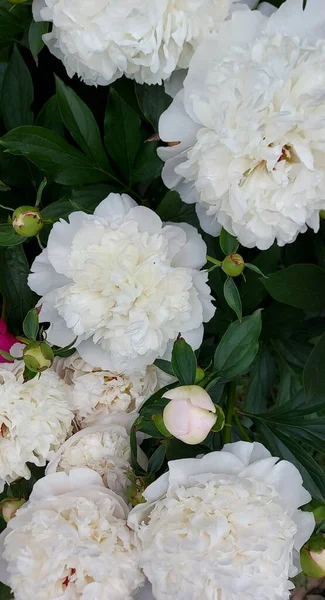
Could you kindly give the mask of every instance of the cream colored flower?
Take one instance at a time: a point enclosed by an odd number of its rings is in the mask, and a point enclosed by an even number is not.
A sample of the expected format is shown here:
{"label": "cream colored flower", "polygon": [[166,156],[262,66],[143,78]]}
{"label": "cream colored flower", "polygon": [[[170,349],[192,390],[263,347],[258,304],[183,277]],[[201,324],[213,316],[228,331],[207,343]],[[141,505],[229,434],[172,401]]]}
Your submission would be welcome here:
{"label": "cream colored flower", "polygon": [[133,534],[126,525],[128,510],[124,501],[111,491],[105,488],[99,475],[88,469],[73,469],[70,474],[60,473],[49,475],[35,484],[29,503],[17,512],[16,517],[10,521],[7,528],[0,538],[0,554],[2,558],[0,567],[1,579],[13,589],[15,600],[131,600],[134,591],[142,584],[143,576],[138,567],[138,555],[134,542]]}
{"label": "cream colored flower", "polygon": [[10,483],[21,477],[30,479],[30,471],[26,463],[32,463],[38,466],[44,466],[49,457],[51,451],[56,451],[61,444],[65,441],[70,432],[73,415],[71,408],[71,394],[69,386],[62,381],[57,374],[49,370],[31,380],[24,383],[23,376],[24,366],[22,362],[17,362],[1,366],[0,371],[0,492],[5,482]]}
{"label": "cream colored flower", "polygon": [[[325,13],[322,0],[309,0],[304,12],[300,0],[288,0],[268,18],[258,11],[235,11],[231,20],[221,24],[218,33],[203,42],[193,57],[184,86],[160,120],[160,136],[162,140],[180,144],[162,148],[158,152],[166,163],[163,172],[163,180],[168,187],[178,190],[183,200],[188,203],[195,203],[202,228],[212,235],[218,235],[222,226],[245,246],[266,249],[276,241],[280,246],[294,241],[299,233],[304,233],[309,225],[316,232],[319,227],[319,210],[325,208],[325,101],[323,91],[325,84]],[[270,14],[269,7],[264,5],[262,10]]]}
{"label": "cream colored flower", "polygon": [[62,221],[54,224],[50,234],[47,247],[34,262],[29,280],[29,286],[41,296],[40,321],[51,322],[47,333],[49,342],[63,346],[72,342],[77,335],[76,347],[82,358],[94,367],[118,373],[132,374],[137,371],[142,371],[159,357],[169,357],[173,343],[180,333],[196,349],[200,346],[203,334],[203,322],[210,320],[215,311],[207,282],[208,273],[199,270],[206,262],[206,245],[196,229],[187,224],[164,225],[152,210],[138,205],[127,195],[110,194],[96,209],[94,215],[77,212],[70,214],[69,223]]}
{"label": "cream colored flower", "polygon": [[238,442],[225,445],[222,451],[210,453],[202,458],[170,461],[168,472],[146,489],[144,493],[147,503],[139,505],[132,510],[129,516],[129,524],[136,532],[141,553],[141,566],[153,586],[153,595],[158,600],[203,600],[257,600],[288,600],[293,586],[288,579],[299,572],[299,550],[312,533],[314,526],[313,513],[303,512],[297,509],[310,500],[310,494],[302,487],[302,479],[297,469],[290,463],[273,458],[263,445],[256,443]]}
{"label": "cream colored flower", "polygon": [[52,31],[42,37],[53,54],[63,61],[68,73],[71,77],[76,73],[89,84],[107,85],[123,75],[143,83],[159,83],[169,78],[175,69],[188,67],[194,48],[212,32],[216,31],[219,25],[228,15],[232,6],[232,0],[98,0],[94,3],[83,0],[33,0],[33,17],[38,21],[51,21],[53,25]]}

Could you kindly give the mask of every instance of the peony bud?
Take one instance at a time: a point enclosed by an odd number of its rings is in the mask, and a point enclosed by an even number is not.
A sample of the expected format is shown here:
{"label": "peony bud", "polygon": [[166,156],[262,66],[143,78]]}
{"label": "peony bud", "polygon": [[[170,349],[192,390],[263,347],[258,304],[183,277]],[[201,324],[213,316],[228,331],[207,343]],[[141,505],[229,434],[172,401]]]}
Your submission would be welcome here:
{"label": "peony bud", "polygon": [[232,277],[236,277],[240,275],[243,271],[245,267],[244,259],[238,254],[232,253],[224,259],[222,265],[222,269],[228,276]]}
{"label": "peony bud", "polygon": [[34,237],[39,233],[43,226],[43,220],[40,211],[36,207],[28,206],[21,206],[14,211],[13,216],[12,224],[14,229],[16,233],[24,237]]}
{"label": "peony bud", "polygon": [[205,371],[201,367],[197,367],[196,371],[195,384],[199,384],[205,377]]}
{"label": "peony bud", "polygon": [[24,499],[10,498],[5,498],[0,504],[0,511],[2,514],[3,518],[7,524],[13,517],[14,517],[18,509],[26,502]]}
{"label": "peony bud", "polygon": [[204,389],[199,386],[193,385],[179,387],[166,392],[163,397],[171,400],[164,410],[163,415],[164,424],[170,433],[175,437],[185,443],[193,445],[201,443],[205,439],[217,420],[216,409],[209,395]]}
{"label": "peony bud", "polygon": [[45,342],[32,342],[27,345],[24,349],[23,355],[24,361],[26,366],[30,371],[38,373],[44,371],[49,368],[52,364],[54,357],[53,351],[49,345]]}
{"label": "peony bud", "polygon": [[[0,350],[2,350],[6,352],[10,352],[11,347],[17,342],[16,338],[7,331],[7,327],[5,322],[1,319],[0,320]],[[7,362],[8,362],[6,359],[1,356],[0,357],[0,363]]]}
{"label": "peony bud", "polygon": [[312,536],[302,549],[300,554],[301,564],[303,570],[306,575],[313,578],[320,578],[325,576],[325,536],[320,534],[318,535]]}

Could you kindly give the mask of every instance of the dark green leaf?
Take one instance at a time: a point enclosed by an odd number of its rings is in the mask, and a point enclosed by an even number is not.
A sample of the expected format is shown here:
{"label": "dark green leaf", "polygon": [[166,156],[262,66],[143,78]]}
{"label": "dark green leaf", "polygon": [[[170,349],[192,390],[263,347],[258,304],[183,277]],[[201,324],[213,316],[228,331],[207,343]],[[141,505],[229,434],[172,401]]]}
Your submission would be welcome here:
{"label": "dark green leaf", "polygon": [[137,114],[118,94],[113,88],[109,93],[109,98],[106,110],[105,123],[105,144],[108,153],[118,166],[126,182],[130,183],[136,157],[141,144],[143,140],[141,132],[141,120]]}
{"label": "dark green leaf", "polygon": [[246,396],[244,402],[244,410],[255,413],[266,411],[268,394],[274,381],[275,373],[275,362],[272,354],[267,345],[264,343],[261,345],[255,361],[252,367],[246,393]]}
{"label": "dark green leaf", "polygon": [[221,249],[226,256],[237,251],[239,244],[237,238],[228,233],[225,229],[222,229],[219,238],[219,244]]}
{"label": "dark green leaf", "polygon": [[307,401],[312,397],[316,395],[325,396],[325,332],[311,353],[305,367],[303,377],[305,393]]}
{"label": "dark green leaf", "polygon": [[172,101],[171,97],[166,94],[164,86],[158,85],[136,84],[135,85],[136,94],[141,111],[146,119],[151,123],[155,131],[158,132],[158,125],[160,116],[168,107]]}
{"label": "dark green leaf", "polygon": [[47,33],[49,29],[49,23],[41,21],[37,22],[32,20],[30,25],[28,37],[29,45],[30,50],[35,60],[37,59],[39,53],[42,49],[44,45],[43,39],[43,35]]}
{"label": "dark green leaf", "polygon": [[154,364],[160,369],[164,372],[169,374],[173,376],[174,375],[171,363],[168,361],[160,359],[157,359]]}
{"label": "dark green leaf", "polygon": [[2,357],[7,361],[11,362],[15,359],[14,358],[11,354],[6,351],[2,350],[0,350],[0,356]]}
{"label": "dark green leaf", "polygon": [[223,381],[228,381],[240,374],[247,372],[257,353],[259,348],[259,338],[261,330],[261,311],[258,310],[250,316],[243,319],[241,323],[237,321],[231,324],[222,338],[216,350],[214,358],[214,367],[220,374]]}
{"label": "dark green leaf", "polygon": [[250,263],[246,263],[245,261],[245,267],[250,270],[253,271],[258,274],[267,279],[268,277],[255,265]]}
{"label": "dark green leaf", "polygon": [[160,445],[155,451],[152,455],[149,460],[148,467],[148,475],[151,475],[155,473],[160,470],[164,462],[166,454],[166,452],[165,448],[163,444],[160,444]]}
{"label": "dark green leaf", "polygon": [[231,277],[228,277],[225,282],[224,287],[224,295],[227,303],[236,314],[240,322],[242,319],[242,307],[240,295],[237,287],[234,281]]}
{"label": "dark green leaf", "polygon": [[[246,270],[245,275],[246,283],[244,280],[240,287],[240,292],[242,301],[243,311],[244,314],[251,314],[268,295],[266,290],[257,274],[251,270]],[[265,275],[269,275],[277,270],[280,257],[280,248],[276,245],[274,245],[266,251],[260,253],[254,260],[252,264],[262,271]]]}
{"label": "dark green leaf", "polygon": [[157,144],[152,142],[145,142],[139,152],[137,156],[136,160],[132,174],[132,183],[138,183],[144,182],[151,181],[160,176],[163,164],[157,154]]}
{"label": "dark green leaf", "polygon": [[35,124],[41,127],[52,130],[62,137],[64,136],[64,127],[62,122],[61,115],[59,109],[56,95],[54,95],[44,104],[36,119]]}
{"label": "dark green leaf", "polygon": [[0,223],[0,247],[7,247],[20,245],[27,239],[17,234],[10,223]]}
{"label": "dark green leaf", "polygon": [[7,131],[23,125],[32,125],[34,118],[31,109],[31,105],[33,101],[34,95],[33,85],[30,73],[18,49],[15,46],[4,76],[1,97],[1,110]]}
{"label": "dark green leaf", "polygon": [[88,107],[77,95],[71,88],[67,86],[56,76],[56,95],[61,116],[63,123],[84,153],[90,161],[106,171],[110,169],[108,161],[102,142],[98,126],[92,113]]}
{"label": "dark green leaf", "polygon": [[73,211],[80,210],[90,214],[92,214],[100,202],[106,198],[110,193],[116,191],[116,187],[105,184],[94,185],[86,186],[80,189],[73,189],[70,194],[51,204],[42,209],[42,213],[44,217],[53,219],[55,220],[61,218],[67,219],[68,215]]}
{"label": "dark green leaf", "polygon": [[295,307],[310,311],[320,312],[324,309],[325,286],[325,271],[316,265],[295,264],[270,276],[267,280],[263,279],[262,282],[269,293],[275,300]]}
{"label": "dark green leaf", "polygon": [[164,197],[161,201],[156,210],[157,214],[163,221],[180,222],[186,222],[193,225],[193,226],[198,227],[198,220],[196,214],[194,205],[189,205],[181,201],[180,197],[178,193],[174,191],[168,191]]}
{"label": "dark green leaf", "polygon": [[104,172],[91,164],[85,156],[54,132],[41,127],[25,126],[16,128],[1,138],[0,143],[6,147],[12,154],[22,154],[48,175],[53,177],[56,182],[65,185],[78,185],[96,183],[104,181],[110,181],[112,178],[111,174]]}
{"label": "dark green leaf", "polygon": [[[4,584],[0,582],[0,596],[1,600],[13,600],[14,598],[9,587],[5,586]],[[1,15],[0,17],[1,19]]]}
{"label": "dark green leaf", "polygon": [[38,334],[39,328],[39,322],[38,313],[36,309],[31,309],[27,314],[23,322],[23,327],[24,335],[28,338],[34,340],[36,340]]}
{"label": "dark green leaf", "polygon": [[225,414],[223,410],[220,405],[215,405],[216,410],[217,420],[215,424],[210,431],[218,433],[219,432],[224,428],[225,424]]}
{"label": "dark green leaf", "polygon": [[177,377],[181,385],[191,385],[195,384],[197,363],[196,357],[190,345],[182,338],[180,338],[174,343],[171,362],[174,375]]}
{"label": "dark green leaf", "polygon": [[13,13],[8,11],[3,7],[0,6],[0,42],[12,41],[16,39],[22,31],[22,25]]}
{"label": "dark green leaf", "polygon": [[29,272],[29,266],[24,251],[23,246],[19,246],[0,250],[0,292],[5,296],[8,321],[8,327],[11,332],[16,333],[21,332],[21,327],[26,314],[35,304],[35,298],[27,284],[27,279]]}

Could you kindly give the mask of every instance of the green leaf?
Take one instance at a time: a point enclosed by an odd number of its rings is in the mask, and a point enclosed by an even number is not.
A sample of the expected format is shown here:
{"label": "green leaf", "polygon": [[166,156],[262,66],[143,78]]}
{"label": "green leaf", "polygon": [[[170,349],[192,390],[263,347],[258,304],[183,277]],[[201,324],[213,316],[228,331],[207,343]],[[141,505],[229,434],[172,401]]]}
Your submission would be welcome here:
{"label": "green leaf", "polygon": [[6,302],[6,308],[8,319],[8,329],[14,333],[21,332],[21,327],[26,314],[35,304],[35,297],[27,284],[27,278],[29,274],[29,266],[22,245],[14,247],[0,250],[0,292],[4,295]]}
{"label": "green leaf", "polygon": [[266,280],[261,281],[269,293],[275,300],[291,306],[309,311],[321,312],[324,308],[325,286],[325,271],[316,265],[295,264],[272,275]]}
{"label": "green leaf", "polygon": [[131,181],[131,177],[136,157],[142,141],[141,126],[141,119],[137,114],[118,94],[114,89],[111,89],[106,109],[105,122],[105,143],[107,151],[110,156],[118,166],[122,174],[125,181],[129,184]]}
{"label": "green leaf", "polygon": [[160,176],[163,164],[157,154],[157,144],[152,142],[144,143],[137,156],[136,160],[132,174],[132,184],[144,182],[151,181]]}
{"label": "green leaf", "polygon": [[172,359],[171,361],[173,372],[179,381],[181,385],[194,385],[196,377],[197,360],[194,352],[191,347],[183,338],[179,338],[174,344],[172,354]]}
{"label": "green leaf", "polygon": [[245,268],[249,269],[249,270],[253,271],[258,274],[267,279],[268,278],[256,265],[249,263],[245,262]]}
{"label": "green leaf", "polygon": [[88,107],[77,95],[71,88],[67,86],[56,76],[56,96],[62,120],[65,126],[81,149],[91,162],[106,170],[110,169],[108,161],[102,142],[98,126],[92,113]]}
{"label": "green leaf", "polygon": [[166,454],[166,450],[164,445],[160,444],[159,446],[152,455],[149,460],[148,467],[148,475],[151,475],[155,473],[160,470],[164,462]]}
{"label": "green leaf", "polygon": [[172,98],[166,94],[164,86],[158,85],[153,85],[141,84],[135,83],[135,89],[137,98],[141,111],[146,119],[152,124],[155,132],[158,132],[158,125],[161,114],[165,111],[172,102]]}
{"label": "green leaf", "polygon": [[254,413],[258,413],[266,410],[267,404],[267,398],[275,377],[275,363],[274,358],[266,343],[261,344],[251,371],[244,402],[244,410]]}
{"label": "green leaf", "polygon": [[32,19],[29,29],[28,37],[29,47],[32,54],[35,60],[37,59],[38,55],[42,49],[44,45],[43,39],[43,35],[47,33],[49,29],[49,23],[41,21],[40,22],[36,22]]}
{"label": "green leaf", "polygon": [[16,39],[22,31],[22,25],[16,17],[14,13],[8,11],[3,7],[0,6],[0,42],[2,43],[12,41]]}
{"label": "green leaf", "polygon": [[105,173],[90,163],[85,156],[54,132],[44,128],[35,126],[26,126],[14,129],[1,138],[0,143],[8,149],[11,153],[25,156],[39,168],[54,179],[58,183],[65,185],[78,185],[96,183],[104,181],[117,180],[111,174]]}
{"label": "green leaf", "polygon": [[193,226],[198,227],[198,220],[196,214],[194,205],[189,205],[182,202],[178,193],[174,191],[168,191],[164,197],[161,201],[156,210],[156,212],[160,218],[164,221],[179,222],[186,222],[193,225]]}
{"label": "green leaf", "polygon": [[11,354],[6,351],[2,350],[0,350],[0,356],[2,357],[7,361],[11,362],[15,359],[14,358]]}
{"label": "green leaf", "polygon": [[230,307],[236,314],[241,323],[242,317],[242,307],[240,295],[237,287],[235,283],[231,277],[228,277],[225,282],[224,287],[224,295],[227,303]]}
{"label": "green leaf", "polygon": [[316,395],[325,396],[325,332],[311,353],[304,369],[303,378],[305,393],[307,401],[312,397]]}
{"label": "green leaf", "polygon": [[237,238],[228,233],[225,229],[222,228],[219,238],[219,244],[221,249],[226,256],[237,251],[239,244]]}
{"label": "green leaf", "polygon": [[31,125],[34,119],[31,107],[34,97],[34,92],[32,80],[30,73],[17,47],[14,47],[12,55],[5,73],[3,83],[1,95],[1,106],[4,123],[7,130],[11,130],[22,125]]}
{"label": "green leaf", "polygon": [[161,359],[157,359],[154,364],[157,367],[164,372],[172,376],[174,376],[174,374],[171,363],[168,361]]}
{"label": "green leaf", "polygon": [[225,414],[221,406],[216,404],[215,406],[216,410],[217,420],[215,424],[210,431],[218,433],[219,432],[224,428],[225,424]]}
{"label": "green leaf", "polygon": [[247,372],[257,353],[259,348],[259,338],[262,324],[261,317],[261,311],[259,310],[249,316],[244,318],[241,322],[237,321],[231,324],[222,338],[216,350],[214,357],[214,367],[218,373],[220,373],[223,381],[228,381],[235,378],[238,375]]}
{"label": "green leaf", "polygon": [[23,327],[24,335],[28,338],[32,340],[36,340],[38,335],[39,328],[39,324],[38,311],[34,308],[29,311],[26,316],[23,322]]}
{"label": "green leaf", "polygon": [[0,247],[5,247],[16,246],[21,244],[27,239],[17,234],[10,223],[0,223]]}
{"label": "green leaf", "polygon": [[37,126],[52,130],[62,137],[64,136],[64,127],[62,121],[57,99],[56,95],[54,95],[44,104],[37,117],[35,123]]}
{"label": "green leaf", "polygon": [[[243,311],[244,314],[251,314],[268,295],[266,290],[256,272],[249,269],[245,271],[245,279],[239,287],[242,301]],[[274,244],[271,248],[258,254],[252,263],[255,266],[266,275],[275,272],[278,268],[280,257],[280,248]]]}
{"label": "green leaf", "polygon": [[[14,598],[13,594],[11,592],[10,588],[6,586],[2,583],[0,581],[0,596],[1,600],[13,600]],[[0,17],[1,19],[1,15]]]}

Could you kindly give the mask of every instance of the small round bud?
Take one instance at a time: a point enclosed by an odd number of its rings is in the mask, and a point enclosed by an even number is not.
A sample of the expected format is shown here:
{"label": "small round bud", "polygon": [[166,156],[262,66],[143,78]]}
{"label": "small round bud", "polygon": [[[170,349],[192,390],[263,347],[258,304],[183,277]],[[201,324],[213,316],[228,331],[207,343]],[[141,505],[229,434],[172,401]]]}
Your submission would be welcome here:
{"label": "small round bud", "polygon": [[196,371],[195,384],[199,384],[205,377],[205,371],[201,367],[197,367]]}
{"label": "small round bud", "polygon": [[26,346],[24,350],[23,355],[24,362],[26,366],[30,371],[38,373],[44,371],[49,368],[52,364],[54,357],[53,351],[49,345],[45,342],[32,342]]}
{"label": "small round bud", "polygon": [[245,267],[244,259],[239,254],[233,253],[224,259],[222,265],[222,269],[228,276],[232,277],[236,277],[240,275],[243,271]]}
{"label": "small round bud", "polygon": [[304,573],[308,576],[314,578],[320,578],[325,576],[325,536],[320,534],[311,537],[301,550],[300,557],[301,561],[301,565]]}
{"label": "small round bud", "polygon": [[195,385],[188,385],[172,389],[166,392],[162,397],[170,400],[163,412],[163,418],[164,424],[168,431],[176,438],[187,444],[194,445],[199,444],[205,440],[217,420],[216,408],[210,396],[202,387]]}
{"label": "small round bud", "polygon": [[16,233],[24,237],[34,237],[39,233],[43,226],[43,220],[40,212],[37,208],[30,206],[21,206],[14,211],[13,216],[12,224],[14,229]]}
{"label": "small round bud", "polygon": [[320,213],[319,214],[321,219],[324,220],[325,220],[325,210],[320,210]]}
{"label": "small round bud", "polygon": [[0,511],[2,514],[2,516],[6,523],[8,523],[15,515],[18,509],[26,502],[25,499],[9,498],[5,498],[0,504]]}

